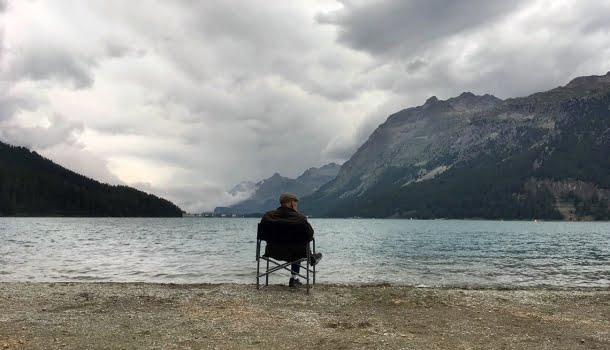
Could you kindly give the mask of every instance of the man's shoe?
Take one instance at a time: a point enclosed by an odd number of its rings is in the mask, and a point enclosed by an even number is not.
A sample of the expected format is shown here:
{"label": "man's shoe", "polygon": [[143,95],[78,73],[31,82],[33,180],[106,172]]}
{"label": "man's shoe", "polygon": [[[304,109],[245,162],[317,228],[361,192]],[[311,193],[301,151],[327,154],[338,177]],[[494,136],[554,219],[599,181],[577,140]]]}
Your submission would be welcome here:
{"label": "man's shoe", "polygon": [[320,253],[316,253],[310,257],[310,265],[315,266],[322,258],[322,254]]}
{"label": "man's shoe", "polygon": [[299,279],[291,278],[290,277],[289,283],[289,287],[294,288],[295,288],[302,285],[301,281]]}

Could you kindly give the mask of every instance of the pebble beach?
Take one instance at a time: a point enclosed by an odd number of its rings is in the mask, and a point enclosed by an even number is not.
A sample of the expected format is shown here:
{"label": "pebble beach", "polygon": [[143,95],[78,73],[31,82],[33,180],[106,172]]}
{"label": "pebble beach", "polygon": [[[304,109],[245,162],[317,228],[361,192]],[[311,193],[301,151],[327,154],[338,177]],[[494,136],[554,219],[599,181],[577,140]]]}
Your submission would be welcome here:
{"label": "pebble beach", "polygon": [[160,284],[126,283],[15,283],[0,283],[0,348],[5,349],[286,349],[293,348],[316,349],[610,349],[610,289],[463,289],[421,288],[387,285],[341,285],[317,284],[308,296],[303,288],[291,289],[284,285],[274,285],[258,290],[252,284]]}

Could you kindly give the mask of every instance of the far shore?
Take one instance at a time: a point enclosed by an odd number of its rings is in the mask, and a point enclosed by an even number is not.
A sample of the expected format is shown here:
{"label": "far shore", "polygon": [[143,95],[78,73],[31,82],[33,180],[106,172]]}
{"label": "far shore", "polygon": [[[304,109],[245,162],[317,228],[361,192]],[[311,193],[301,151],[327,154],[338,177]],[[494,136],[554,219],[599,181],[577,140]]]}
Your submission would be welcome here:
{"label": "far shore", "polygon": [[[595,220],[591,218],[585,218],[577,220],[567,220],[525,219],[497,219],[475,218],[420,218],[398,217],[381,217],[377,218],[369,217],[325,217],[307,216],[308,219],[335,219],[358,220],[402,220],[425,221],[483,221],[522,222],[543,223],[547,222],[570,223],[610,223],[610,220]],[[14,215],[8,216],[4,215],[0,215],[0,219],[3,218],[69,218],[92,219],[110,218],[121,219],[181,219],[185,218],[194,219],[259,219],[265,214],[261,213],[262,214],[248,215],[224,216],[205,216],[194,214],[188,214],[181,216],[166,216],[162,217],[156,216],[137,216],[133,217],[119,216],[79,216],[57,215]]]}
{"label": "far shore", "polygon": [[292,348],[315,349],[610,349],[610,288],[574,289],[480,289],[420,288],[386,285],[340,285],[318,284],[308,296],[303,288],[291,289],[284,285],[273,285],[258,291],[254,285],[236,284],[66,283],[24,283],[0,282],[0,349],[287,349]]}

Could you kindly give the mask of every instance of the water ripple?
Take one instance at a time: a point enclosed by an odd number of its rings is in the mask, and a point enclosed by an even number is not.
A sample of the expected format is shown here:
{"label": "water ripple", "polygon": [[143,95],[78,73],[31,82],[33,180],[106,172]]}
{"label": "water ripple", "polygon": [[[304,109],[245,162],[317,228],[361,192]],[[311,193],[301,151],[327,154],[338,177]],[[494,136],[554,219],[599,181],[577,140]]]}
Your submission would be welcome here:
{"label": "water ripple", "polygon": [[[316,246],[325,256],[318,270],[317,281],[337,283],[378,283],[385,282],[417,286],[547,287],[608,287],[610,283],[610,223],[508,222],[476,221],[359,220],[313,219],[312,224],[316,230]],[[94,281],[188,283],[253,283],[255,271],[255,239],[257,219],[225,219],[53,218],[0,218],[0,281]],[[270,283],[285,283],[287,275],[272,276]]]}

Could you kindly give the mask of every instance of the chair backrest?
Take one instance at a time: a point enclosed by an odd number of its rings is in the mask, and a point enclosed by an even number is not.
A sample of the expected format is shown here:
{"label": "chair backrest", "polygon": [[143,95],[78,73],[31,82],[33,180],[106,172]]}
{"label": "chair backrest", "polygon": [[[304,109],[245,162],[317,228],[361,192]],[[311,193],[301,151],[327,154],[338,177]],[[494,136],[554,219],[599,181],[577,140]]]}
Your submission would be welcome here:
{"label": "chair backrest", "polygon": [[310,241],[307,230],[307,227],[301,224],[297,224],[285,222],[262,222],[258,224],[257,233],[257,239],[265,241],[268,243],[293,244],[305,244]]}

